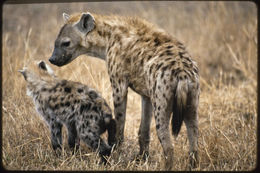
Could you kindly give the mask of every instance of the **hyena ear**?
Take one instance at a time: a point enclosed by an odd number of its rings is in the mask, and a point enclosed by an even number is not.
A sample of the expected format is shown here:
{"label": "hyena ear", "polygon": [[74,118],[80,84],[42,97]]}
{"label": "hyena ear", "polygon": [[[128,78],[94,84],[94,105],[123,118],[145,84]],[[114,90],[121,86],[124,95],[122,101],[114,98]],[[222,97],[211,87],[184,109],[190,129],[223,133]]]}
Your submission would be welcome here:
{"label": "hyena ear", "polygon": [[63,17],[64,23],[67,23],[68,19],[69,21],[70,15],[66,13],[65,13],[63,13]]}
{"label": "hyena ear", "polygon": [[50,66],[49,65],[44,62],[46,61],[41,60],[38,64],[39,68],[43,70],[48,72],[50,75],[54,75],[55,76],[54,72]]}
{"label": "hyena ear", "polygon": [[80,32],[85,33],[83,34],[87,34],[92,31],[95,27],[95,20],[93,16],[89,13],[83,13],[81,17],[79,22],[76,25]]}
{"label": "hyena ear", "polygon": [[19,72],[23,75],[26,80],[27,78],[26,73],[26,69],[21,69],[23,70],[18,70],[18,72]]}
{"label": "hyena ear", "polygon": [[39,68],[43,70],[47,71],[47,69],[46,65],[44,61],[40,61],[38,64]]}

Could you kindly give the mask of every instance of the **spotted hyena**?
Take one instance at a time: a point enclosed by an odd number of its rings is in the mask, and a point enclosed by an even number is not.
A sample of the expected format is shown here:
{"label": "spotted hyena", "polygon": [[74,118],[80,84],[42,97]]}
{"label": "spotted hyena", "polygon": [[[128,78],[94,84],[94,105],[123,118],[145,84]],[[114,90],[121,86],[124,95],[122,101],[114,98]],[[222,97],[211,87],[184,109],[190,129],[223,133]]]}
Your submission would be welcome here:
{"label": "spotted hyena", "polygon": [[[115,121],[112,117],[111,110],[104,99],[96,91],[81,83],[64,80],[57,78],[50,67],[43,61],[32,63],[20,71],[27,82],[27,94],[32,97],[37,110],[47,123],[51,132],[51,140],[53,149],[61,148],[62,142],[62,123],[68,128],[68,143],[70,148],[79,148],[79,140],[84,142],[94,150],[98,149],[103,161],[105,161],[103,156],[110,155],[111,147],[115,142],[115,134],[116,126]],[[104,133],[107,129],[108,133],[108,145],[100,136],[100,134]]]}
{"label": "spotted hyena", "polygon": [[117,123],[117,132],[116,137],[119,143],[123,140],[124,136],[125,117],[126,111],[128,86],[142,96],[142,113],[139,134],[140,155],[148,156],[150,136],[149,134],[152,114],[155,118],[157,134],[165,155],[165,169],[171,169],[173,164],[173,147],[169,130],[169,121],[171,120],[173,134],[177,136],[184,121],[187,128],[187,132],[189,141],[190,164],[195,167],[198,160],[198,119],[197,114],[200,90],[199,87],[199,74],[196,62],[192,60],[184,45],[165,31],[157,27],[142,19],[134,17],[105,16],[95,14],[85,13],[70,15],[64,13],[63,16],[65,23],[59,33],[55,42],[53,54],[49,60],[52,64],[59,66],[66,65],[80,55],[84,54],[100,58],[106,61],[106,63],[112,87],[116,121]]}

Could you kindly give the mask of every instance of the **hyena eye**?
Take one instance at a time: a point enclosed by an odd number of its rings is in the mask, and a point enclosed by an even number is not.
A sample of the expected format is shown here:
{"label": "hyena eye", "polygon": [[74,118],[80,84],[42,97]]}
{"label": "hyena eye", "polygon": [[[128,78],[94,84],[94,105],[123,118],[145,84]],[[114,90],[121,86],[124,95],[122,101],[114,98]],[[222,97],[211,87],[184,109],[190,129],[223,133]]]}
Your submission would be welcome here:
{"label": "hyena eye", "polygon": [[64,41],[66,42],[62,42],[61,46],[64,47],[69,47],[70,43],[70,41]]}

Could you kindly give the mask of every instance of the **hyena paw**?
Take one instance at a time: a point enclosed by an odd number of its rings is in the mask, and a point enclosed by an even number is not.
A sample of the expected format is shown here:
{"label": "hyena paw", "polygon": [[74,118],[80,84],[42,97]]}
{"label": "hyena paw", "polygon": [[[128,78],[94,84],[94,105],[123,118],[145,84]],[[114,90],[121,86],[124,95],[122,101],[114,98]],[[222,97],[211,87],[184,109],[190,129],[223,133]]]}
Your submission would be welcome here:
{"label": "hyena paw", "polygon": [[189,160],[190,164],[189,165],[190,169],[193,169],[198,167],[198,152],[196,151],[192,152],[190,152],[189,155]]}

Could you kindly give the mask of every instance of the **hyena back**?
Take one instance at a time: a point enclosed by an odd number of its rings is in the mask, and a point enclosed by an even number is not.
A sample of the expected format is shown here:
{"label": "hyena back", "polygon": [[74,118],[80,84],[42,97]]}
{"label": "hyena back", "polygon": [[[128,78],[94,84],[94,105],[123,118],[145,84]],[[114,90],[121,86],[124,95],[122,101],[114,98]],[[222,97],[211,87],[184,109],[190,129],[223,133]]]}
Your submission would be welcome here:
{"label": "hyena back", "polygon": [[172,132],[176,137],[180,130],[183,120],[186,124],[190,148],[189,150],[191,166],[195,167],[198,160],[198,124],[197,113],[200,89],[199,88],[199,74],[196,62],[192,60],[189,54],[182,43],[164,31],[143,20],[138,18],[111,16],[103,16],[95,14],[86,13],[71,15],[64,14],[65,23],[56,39],[53,53],[49,61],[58,66],[62,66],[67,64],[80,55],[84,54],[100,58],[106,61],[108,71],[112,87],[114,104],[114,111],[117,123],[117,133],[116,137],[119,142],[123,140],[124,136],[125,117],[127,101],[127,89],[129,87],[142,96],[142,109],[141,122],[139,130],[139,135],[140,155],[147,156],[149,151],[150,131],[150,126],[152,114],[155,118],[157,134],[164,151],[165,159],[165,168],[169,170],[173,164],[173,147],[169,130],[169,124],[170,118],[172,123]]}
{"label": "hyena back", "polygon": [[[94,90],[83,84],[76,82],[58,79],[55,75],[52,70],[43,60],[38,63],[32,63],[20,71],[27,82],[27,94],[32,97],[37,110],[47,123],[51,131],[51,140],[53,149],[61,148],[62,142],[62,134],[61,132],[63,124],[68,128],[68,141],[69,147],[73,149],[76,145],[77,150],[79,146],[79,139],[95,150],[98,149],[103,161],[105,161],[103,156],[110,155],[111,147],[115,142],[115,130],[116,126],[115,121],[112,117],[111,110],[104,99]],[[108,132],[108,144],[99,136],[107,130]]]}

